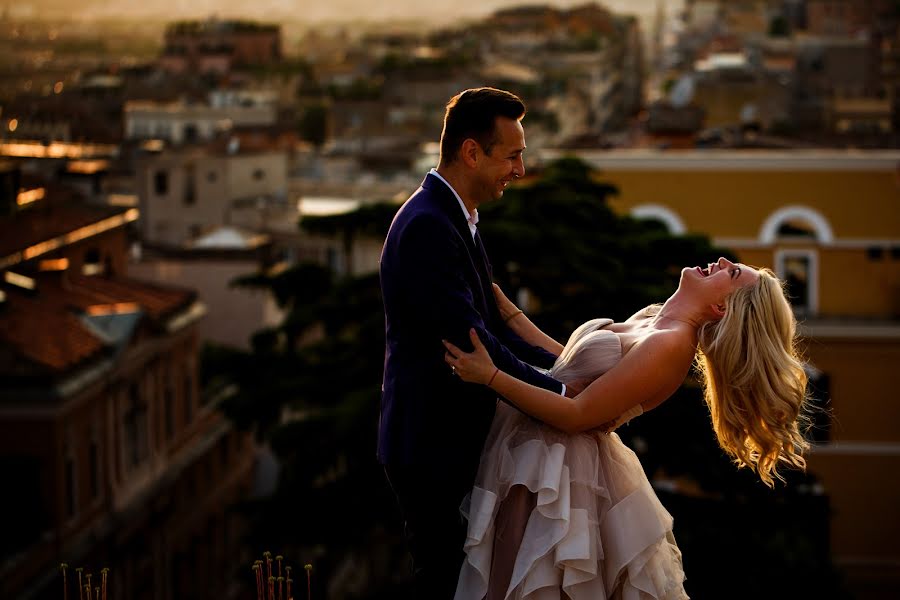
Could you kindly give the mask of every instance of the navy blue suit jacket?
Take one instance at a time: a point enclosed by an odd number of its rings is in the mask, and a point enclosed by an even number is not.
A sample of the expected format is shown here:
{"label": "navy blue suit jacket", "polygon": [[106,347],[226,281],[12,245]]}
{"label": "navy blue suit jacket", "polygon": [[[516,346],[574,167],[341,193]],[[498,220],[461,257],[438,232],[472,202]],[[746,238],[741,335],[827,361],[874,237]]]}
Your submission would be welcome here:
{"label": "navy blue suit jacket", "polygon": [[474,242],[459,203],[447,185],[430,173],[394,217],[381,255],[380,272],[386,319],[386,351],[378,436],[378,460],[385,465],[423,465],[468,470],[474,476],[486,436],[494,415],[496,394],[485,386],[465,383],[455,376],[444,360],[443,338],[464,349],[472,350],[467,331],[474,326],[495,363],[504,372],[543,388],[560,393],[563,385],[521,361],[549,369],[556,357],[523,341],[504,324],[492,292],[491,267],[477,233]]}

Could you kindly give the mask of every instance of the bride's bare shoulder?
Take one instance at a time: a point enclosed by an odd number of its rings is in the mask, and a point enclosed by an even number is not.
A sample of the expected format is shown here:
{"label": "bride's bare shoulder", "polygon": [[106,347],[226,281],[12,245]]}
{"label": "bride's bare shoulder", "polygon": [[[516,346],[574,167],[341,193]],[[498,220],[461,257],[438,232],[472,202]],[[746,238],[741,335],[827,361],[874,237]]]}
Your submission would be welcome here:
{"label": "bride's bare shoulder", "polygon": [[691,332],[687,329],[678,328],[666,329],[655,329],[649,328],[635,340],[630,349],[643,348],[643,352],[650,352],[654,354],[662,353],[666,355],[682,357],[691,360],[696,350],[696,340]]}
{"label": "bride's bare shoulder", "polygon": [[657,304],[653,304],[639,310],[625,321],[627,323],[632,323],[645,320],[654,316],[659,312],[661,305]]}

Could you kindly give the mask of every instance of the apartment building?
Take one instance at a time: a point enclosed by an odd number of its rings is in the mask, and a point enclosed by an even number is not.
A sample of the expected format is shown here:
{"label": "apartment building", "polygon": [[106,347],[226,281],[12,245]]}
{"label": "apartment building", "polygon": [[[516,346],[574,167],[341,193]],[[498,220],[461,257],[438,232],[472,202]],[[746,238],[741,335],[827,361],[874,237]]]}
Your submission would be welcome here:
{"label": "apartment building", "polygon": [[14,165],[5,164],[0,171],[0,265],[0,455],[11,491],[0,559],[0,596],[7,598],[59,598],[62,586],[59,563],[82,567],[99,581],[101,568],[109,567],[109,597],[155,600],[195,597],[203,590],[223,594],[229,573],[242,559],[239,542],[243,524],[230,508],[245,496],[251,483],[255,454],[250,437],[234,430],[217,409],[218,396],[201,393],[197,327],[206,310],[193,291],[135,280],[126,273],[127,227],[137,219],[136,208],[93,208],[52,188],[24,187]]}

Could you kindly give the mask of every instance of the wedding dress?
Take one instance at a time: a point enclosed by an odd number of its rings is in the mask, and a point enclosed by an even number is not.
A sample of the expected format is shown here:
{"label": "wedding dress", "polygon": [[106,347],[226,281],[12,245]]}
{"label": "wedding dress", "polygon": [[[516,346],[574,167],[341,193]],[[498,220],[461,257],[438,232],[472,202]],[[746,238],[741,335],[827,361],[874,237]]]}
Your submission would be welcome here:
{"label": "wedding dress", "polygon": [[[594,432],[570,435],[538,422],[501,401],[484,448],[476,483],[462,510],[469,517],[465,556],[454,600],[570,600],[657,600],[686,598],[681,555],[673,537],[673,520],[654,493],[635,454],[613,433]],[[581,351],[581,360],[590,360],[595,374],[611,369],[623,356],[619,336],[605,328],[613,321],[599,318],[578,328],[557,363],[558,367],[571,352]],[[524,497],[529,504],[517,515],[503,516],[503,503],[521,505]],[[638,407],[616,421],[616,427],[642,411]],[[571,346],[578,333],[581,345],[590,344],[590,353]],[[508,542],[521,536],[518,551]],[[550,373],[565,382],[565,376],[553,369]]]}

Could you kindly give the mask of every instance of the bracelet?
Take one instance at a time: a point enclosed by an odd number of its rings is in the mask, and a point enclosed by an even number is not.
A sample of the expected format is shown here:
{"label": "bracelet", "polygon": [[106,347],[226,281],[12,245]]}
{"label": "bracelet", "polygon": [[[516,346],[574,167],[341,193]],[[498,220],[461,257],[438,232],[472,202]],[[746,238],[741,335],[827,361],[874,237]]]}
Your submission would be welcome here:
{"label": "bracelet", "polygon": [[497,375],[499,372],[499,368],[495,366],[495,370],[491,377],[486,385],[488,386],[486,387],[490,387],[494,379]]}
{"label": "bracelet", "polygon": [[519,309],[519,310],[504,318],[504,323],[508,323],[510,320],[521,314],[524,314],[523,310]]}

